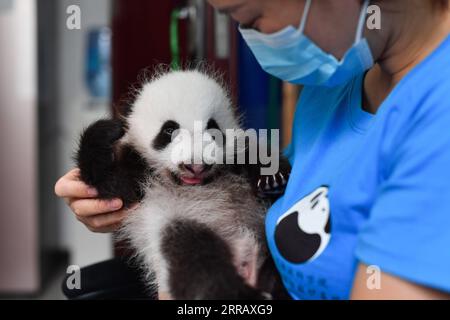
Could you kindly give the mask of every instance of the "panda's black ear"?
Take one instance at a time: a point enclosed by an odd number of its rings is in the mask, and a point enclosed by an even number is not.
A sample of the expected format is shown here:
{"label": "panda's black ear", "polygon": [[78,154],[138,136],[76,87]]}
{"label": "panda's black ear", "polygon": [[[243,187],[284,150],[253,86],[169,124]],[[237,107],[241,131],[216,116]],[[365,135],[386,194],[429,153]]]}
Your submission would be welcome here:
{"label": "panda's black ear", "polygon": [[133,109],[133,105],[131,104],[125,103],[121,103],[119,104],[114,104],[113,107],[113,114],[115,119],[125,119],[129,117]]}
{"label": "panda's black ear", "polygon": [[221,131],[221,130],[218,124],[214,118],[210,118],[207,124],[206,130],[210,130],[213,129]]}

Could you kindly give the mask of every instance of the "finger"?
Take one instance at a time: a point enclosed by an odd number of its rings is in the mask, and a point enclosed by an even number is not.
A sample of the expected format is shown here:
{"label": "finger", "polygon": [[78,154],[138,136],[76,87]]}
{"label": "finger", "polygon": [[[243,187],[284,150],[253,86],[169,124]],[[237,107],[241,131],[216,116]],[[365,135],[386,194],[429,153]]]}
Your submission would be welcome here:
{"label": "finger", "polygon": [[91,227],[86,224],[85,225],[89,231],[96,233],[111,233],[115,232],[119,230],[121,226],[121,223],[117,224],[115,224],[108,226],[96,229]]}
{"label": "finger", "polygon": [[55,186],[55,194],[60,197],[67,198],[93,198],[98,196],[98,193],[96,189],[91,187],[80,181],[68,180],[60,179]]}
{"label": "finger", "polygon": [[72,179],[68,179],[67,175],[58,180],[55,186],[55,194],[60,197],[67,198],[93,198],[98,196],[98,191],[94,188],[90,187],[81,181]]}
{"label": "finger", "polygon": [[170,294],[165,292],[158,292],[158,300],[173,300]]}
{"label": "finger", "polygon": [[123,207],[123,203],[121,199],[104,200],[96,199],[77,199],[79,200],[72,201],[71,205],[70,205],[74,213],[79,217],[88,217],[95,216],[101,214],[110,213],[118,210]]}
{"label": "finger", "polygon": [[106,229],[111,230],[119,226],[127,215],[126,211],[121,210],[116,212],[89,217],[82,218],[82,222],[91,230],[98,232]]}
{"label": "finger", "polygon": [[78,168],[74,168],[65,174],[61,179],[65,180],[76,181],[80,181],[80,169]]}
{"label": "finger", "polygon": [[73,180],[79,180],[80,178],[80,169],[78,168],[74,168],[65,175],[68,179]]}

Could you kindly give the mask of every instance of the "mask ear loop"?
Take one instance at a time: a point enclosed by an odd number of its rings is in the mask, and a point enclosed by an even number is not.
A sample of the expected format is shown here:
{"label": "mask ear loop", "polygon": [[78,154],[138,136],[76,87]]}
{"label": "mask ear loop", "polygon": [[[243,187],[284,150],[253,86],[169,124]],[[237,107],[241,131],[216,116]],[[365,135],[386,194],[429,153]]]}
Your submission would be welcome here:
{"label": "mask ear loop", "polygon": [[358,43],[362,38],[364,29],[364,25],[366,21],[367,14],[367,10],[370,3],[370,0],[365,0],[363,5],[359,20],[358,24],[356,37],[355,42],[356,43]]}
{"label": "mask ear loop", "polygon": [[302,35],[303,34],[306,27],[307,20],[311,6],[312,2],[312,0],[306,0],[306,1],[303,13],[302,18],[299,29],[299,31]]}

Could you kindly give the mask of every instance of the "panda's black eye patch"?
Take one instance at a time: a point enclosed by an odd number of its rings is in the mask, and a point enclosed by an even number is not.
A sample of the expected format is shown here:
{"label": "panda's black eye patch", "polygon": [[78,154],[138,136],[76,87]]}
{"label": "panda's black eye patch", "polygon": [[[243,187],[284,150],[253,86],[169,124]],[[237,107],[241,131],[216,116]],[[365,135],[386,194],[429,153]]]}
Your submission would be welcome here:
{"label": "panda's black eye patch", "polygon": [[164,129],[163,133],[164,133],[169,136],[173,136],[172,135],[176,130],[176,128],[174,127],[168,127]]}
{"label": "panda's black eye patch", "polygon": [[[206,130],[214,130],[218,131],[222,133],[223,140],[225,140],[225,136],[223,132],[221,130],[218,124],[215,120],[216,119],[211,118],[208,122],[207,125]],[[213,138],[215,140],[216,140],[214,135]]]}
{"label": "panda's black eye patch", "polygon": [[161,128],[158,134],[155,138],[153,142],[153,147],[157,150],[163,150],[172,140],[173,133],[180,128],[179,124],[175,121],[169,120],[164,123]]}

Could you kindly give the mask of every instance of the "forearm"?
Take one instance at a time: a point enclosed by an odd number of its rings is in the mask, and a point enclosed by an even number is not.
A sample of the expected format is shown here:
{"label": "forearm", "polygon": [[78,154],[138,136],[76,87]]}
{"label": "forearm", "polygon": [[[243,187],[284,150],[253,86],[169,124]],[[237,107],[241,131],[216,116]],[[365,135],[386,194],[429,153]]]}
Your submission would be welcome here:
{"label": "forearm", "polygon": [[376,288],[370,288],[371,277],[375,276],[372,273],[368,274],[366,265],[360,263],[355,278],[351,295],[351,300],[427,300],[450,299],[450,295],[446,293],[430,288],[418,285],[395,276],[382,272],[379,274],[380,283],[379,281],[380,286]]}

